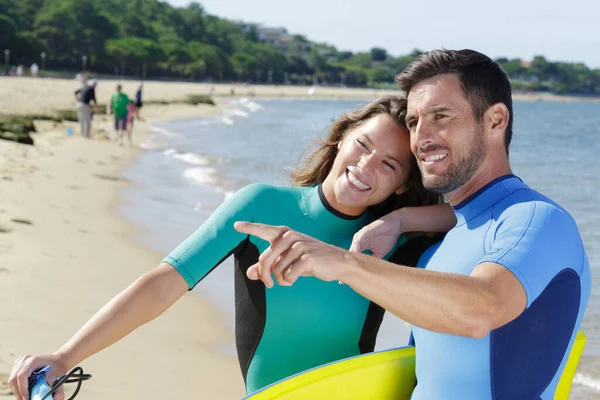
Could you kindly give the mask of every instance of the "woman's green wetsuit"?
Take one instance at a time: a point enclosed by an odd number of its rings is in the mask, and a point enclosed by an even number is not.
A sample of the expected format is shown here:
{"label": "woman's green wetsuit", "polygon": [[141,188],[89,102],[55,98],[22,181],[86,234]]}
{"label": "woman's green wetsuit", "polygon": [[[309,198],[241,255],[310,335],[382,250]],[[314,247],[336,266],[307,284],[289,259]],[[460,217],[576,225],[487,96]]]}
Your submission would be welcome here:
{"label": "woman's green wetsuit", "polygon": [[[281,379],[322,364],[374,350],[376,336],[384,314],[382,309],[347,286],[332,282],[324,282],[312,277],[299,279],[292,287],[275,286],[268,290],[261,281],[251,281],[246,276],[246,270],[257,262],[259,255],[270,245],[266,241],[237,232],[233,226],[235,221],[247,221],[286,226],[330,244],[349,249],[354,233],[375,219],[367,212],[357,218],[341,214],[329,206],[320,187],[276,187],[263,184],[252,184],[240,190],[216,210],[210,218],[194,233],[163,260],[178,270],[191,288],[233,253],[235,260],[236,341],[238,356],[248,394]],[[403,235],[390,260],[405,265],[416,265],[420,255],[433,241],[425,236],[408,240]]]}

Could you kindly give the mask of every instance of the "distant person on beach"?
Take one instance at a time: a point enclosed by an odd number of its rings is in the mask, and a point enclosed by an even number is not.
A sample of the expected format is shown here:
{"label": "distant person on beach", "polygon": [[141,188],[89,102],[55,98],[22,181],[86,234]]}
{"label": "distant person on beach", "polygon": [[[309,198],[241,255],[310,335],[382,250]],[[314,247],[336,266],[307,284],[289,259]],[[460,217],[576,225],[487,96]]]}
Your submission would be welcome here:
{"label": "distant person on beach", "polygon": [[75,92],[76,106],[77,115],[80,126],[80,133],[83,138],[91,138],[92,107],[95,112],[99,113],[95,92],[97,81],[95,80],[90,80],[89,82]]}
{"label": "distant person on beach", "polygon": [[129,102],[129,98],[126,94],[122,92],[122,85],[118,84],[116,88],[116,92],[110,97],[109,107],[107,107],[107,113],[114,113],[114,123],[116,138],[119,142],[121,146],[123,142],[123,136],[125,135],[127,127],[127,117],[128,113],[127,106]]}
{"label": "distant person on beach", "polygon": [[134,124],[134,119],[140,119],[139,114],[139,110],[137,106],[137,102],[134,102],[134,100],[130,100],[127,106],[127,116],[126,127],[128,142],[130,147],[134,146],[133,145],[132,139],[132,135]]}
{"label": "distant person on beach", "polygon": [[32,77],[37,77],[39,72],[39,68],[37,64],[35,63],[33,63],[30,68],[30,72]]}
{"label": "distant person on beach", "polygon": [[[372,351],[383,316],[383,310],[345,285],[312,279],[293,287],[276,286],[267,291],[262,283],[247,279],[247,270],[258,261],[258,255],[267,248],[268,243],[237,232],[233,227],[236,220],[249,220],[269,224],[288,225],[333,245],[348,249],[355,233],[371,222],[393,210],[399,210],[404,231],[445,232],[457,222],[448,204],[440,204],[442,198],[425,190],[422,185],[420,173],[409,147],[409,134],[405,125],[406,99],[391,96],[378,99],[356,111],[345,114],[335,121],[327,137],[292,174],[294,186],[275,186],[264,184],[252,184],[241,189],[222,204],[202,226],[168,255],[159,266],[144,275],[112,300],[56,352],[44,355],[19,357],[15,363],[9,381],[12,391],[23,399],[27,399],[27,378],[36,368],[51,364],[50,382],[90,356],[113,344],[137,328],[160,315],[231,255],[235,258],[236,343],[241,370],[249,393],[291,375],[326,363]],[[401,236],[386,257],[404,265],[415,265],[421,254],[440,238],[433,235],[415,234]],[[62,400],[62,393],[54,398]]]}
{"label": "distant person on beach", "polygon": [[135,105],[137,107],[137,111],[139,114],[139,111],[142,107],[143,106],[142,95],[143,87],[143,83],[140,83],[140,85],[138,88],[136,92],[136,96]]}
{"label": "distant person on beach", "polygon": [[[481,53],[467,49],[462,50],[435,50],[418,56],[396,79],[408,99],[406,125],[410,132],[410,145],[419,165],[425,188],[445,196],[453,208],[458,221],[441,242],[425,252],[418,263],[422,268],[408,268],[361,254],[365,249],[382,255],[390,250],[403,230],[394,212],[362,230],[353,243],[351,251],[337,248],[288,227],[248,223],[236,223],[237,231],[272,243],[259,257],[259,262],[247,271],[247,278],[272,285],[272,274],[280,285],[305,285],[315,277],[325,281],[341,281],[410,324],[416,348],[416,384],[411,400],[453,399],[470,400],[510,399],[553,400],[586,310],[592,285],[589,261],[575,220],[564,208],[530,187],[512,172],[508,156],[513,130],[511,82],[498,63]],[[533,157],[538,149],[530,149]]]}

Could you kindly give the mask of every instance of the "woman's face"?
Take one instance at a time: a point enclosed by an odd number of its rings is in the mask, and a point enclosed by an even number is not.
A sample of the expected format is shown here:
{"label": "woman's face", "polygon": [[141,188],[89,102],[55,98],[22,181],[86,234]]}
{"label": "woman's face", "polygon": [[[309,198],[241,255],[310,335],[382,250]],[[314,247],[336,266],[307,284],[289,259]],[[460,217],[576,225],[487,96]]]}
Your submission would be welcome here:
{"label": "woman's face", "polygon": [[348,131],[338,147],[339,151],[335,159],[332,169],[323,184],[323,190],[327,199],[336,210],[349,215],[360,215],[367,207],[380,203],[388,198],[394,192],[400,194],[406,190],[405,185],[408,181],[411,165],[410,136],[408,130],[395,122],[393,118],[386,114],[379,114],[352,130]]}

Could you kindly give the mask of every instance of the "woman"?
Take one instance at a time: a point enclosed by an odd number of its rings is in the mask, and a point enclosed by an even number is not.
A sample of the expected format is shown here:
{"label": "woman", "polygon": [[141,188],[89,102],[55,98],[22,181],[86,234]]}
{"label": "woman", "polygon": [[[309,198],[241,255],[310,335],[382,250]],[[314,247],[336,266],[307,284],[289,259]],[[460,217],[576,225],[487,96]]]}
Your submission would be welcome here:
{"label": "woman", "polygon": [[[308,158],[305,164],[292,175],[295,186],[282,188],[256,183],[240,190],[224,204],[193,234],[168,255],[158,267],[144,275],[110,302],[58,351],[49,355],[20,358],[15,364],[9,382],[15,394],[24,382],[18,379],[45,365],[53,365],[50,381],[90,356],[124,337],[136,328],[161,314],[232,253],[235,257],[236,341],[240,365],[249,393],[290,375],[332,361],[373,350],[383,311],[346,286],[308,278],[290,288],[279,286],[266,290],[262,282],[248,280],[245,270],[256,262],[260,253],[268,247],[268,243],[238,233],[233,226],[235,221],[242,220],[285,225],[336,246],[349,248],[354,234],[370,222],[396,208],[440,203],[439,197],[425,191],[409,145],[409,134],[404,124],[406,100],[398,97],[387,97],[375,101],[355,112],[342,116],[333,126],[328,138]],[[407,208],[402,226],[411,230],[436,231],[448,230],[454,223],[454,214],[447,205],[438,205],[433,213]],[[402,237],[397,254],[401,263],[414,265],[419,256],[410,248],[418,248]],[[427,216],[415,221],[414,215]]]}

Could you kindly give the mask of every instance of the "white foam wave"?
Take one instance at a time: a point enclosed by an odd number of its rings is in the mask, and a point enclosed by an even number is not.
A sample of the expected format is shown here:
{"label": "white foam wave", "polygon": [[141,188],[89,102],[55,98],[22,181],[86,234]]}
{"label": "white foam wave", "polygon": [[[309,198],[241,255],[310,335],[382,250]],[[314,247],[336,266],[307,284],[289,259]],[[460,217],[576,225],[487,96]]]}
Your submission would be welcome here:
{"label": "white foam wave", "polygon": [[255,102],[250,100],[247,98],[240,98],[239,103],[245,107],[251,112],[255,112],[263,108],[261,105]]}
{"label": "white foam wave", "polygon": [[201,156],[195,153],[186,153],[180,152],[175,149],[170,149],[163,151],[163,154],[174,158],[189,164],[196,165],[207,165],[207,160]]}
{"label": "white foam wave", "polygon": [[167,136],[177,136],[177,134],[164,128],[156,126],[150,125],[151,130],[155,132],[156,133],[161,134]]}
{"label": "white foam wave", "polygon": [[217,123],[213,120],[209,119],[203,119],[198,122],[199,125],[207,126],[211,125],[215,125]]}
{"label": "white foam wave", "polygon": [[231,116],[243,117],[247,117],[249,116],[248,112],[242,111],[244,110],[234,109],[229,109],[231,110],[227,110],[226,113],[227,114]]}
{"label": "white foam wave", "polygon": [[573,379],[573,383],[587,387],[599,392],[600,392],[600,380],[592,378],[592,377],[586,374],[578,373],[576,373]]}
{"label": "white foam wave", "polygon": [[184,170],[183,176],[199,184],[204,185],[212,184],[214,182],[212,176],[217,172],[213,168],[205,167],[195,167],[197,168],[192,168]]}
{"label": "white foam wave", "polygon": [[221,119],[222,122],[227,125],[233,125],[234,123],[234,122],[231,118],[224,116]]}
{"label": "white foam wave", "polygon": [[150,140],[147,140],[141,143],[140,144],[140,148],[141,148],[149,150],[153,150],[160,149],[161,146],[158,144]]}
{"label": "white foam wave", "polygon": [[173,157],[189,164],[196,165],[206,165],[207,163],[206,159],[205,159],[197,154],[193,153],[184,153],[182,154],[175,154]]}

